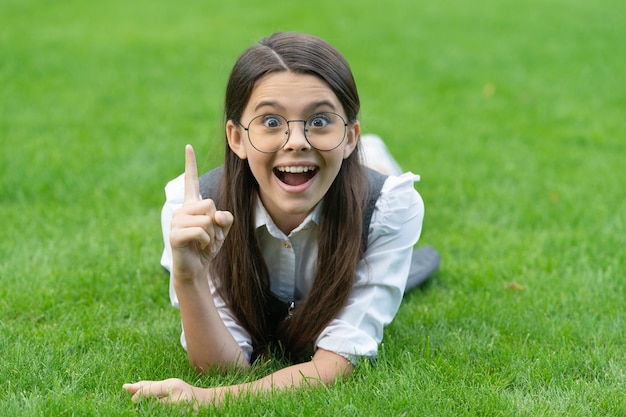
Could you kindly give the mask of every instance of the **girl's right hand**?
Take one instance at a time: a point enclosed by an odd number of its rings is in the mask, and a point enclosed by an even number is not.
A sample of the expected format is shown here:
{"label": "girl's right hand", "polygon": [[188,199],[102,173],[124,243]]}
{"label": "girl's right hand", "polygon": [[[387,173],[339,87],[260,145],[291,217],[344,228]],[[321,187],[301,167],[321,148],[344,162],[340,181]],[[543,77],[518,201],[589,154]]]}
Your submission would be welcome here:
{"label": "girl's right hand", "polygon": [[184,182],[185,189],[183,205],[174,212],[172,220],[170,238],[173,260],[173,272],[175,279],[184,280],[190,280],[200,276],[206,277],[210,260],[214,258],[220,250],[233,222],[233,217],[230,212],[217,210],[212,199],[203,200],[200,196],[197,167],[194,149],[187,144]]}

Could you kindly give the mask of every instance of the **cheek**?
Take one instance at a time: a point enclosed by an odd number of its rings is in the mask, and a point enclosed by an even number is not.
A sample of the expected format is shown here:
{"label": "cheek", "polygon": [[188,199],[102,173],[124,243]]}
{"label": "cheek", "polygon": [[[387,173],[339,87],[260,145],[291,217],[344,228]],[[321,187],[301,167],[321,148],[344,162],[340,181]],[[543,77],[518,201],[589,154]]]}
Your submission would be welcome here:
{"label": "cheek", "polygon": [[262,183],[268,180],[273,174],[271,167],[270,158],[265,157],[257,155],[248,154],[248,163],[253,175],[256,178],[257,182]]}
{"label": "cheek", "polygon": [[332,157],[326,159],[326,169],[330,176],[334,179],[339,172],[343,163],[345,158],[343,157],[344,153],[343,150],[333,154]]}

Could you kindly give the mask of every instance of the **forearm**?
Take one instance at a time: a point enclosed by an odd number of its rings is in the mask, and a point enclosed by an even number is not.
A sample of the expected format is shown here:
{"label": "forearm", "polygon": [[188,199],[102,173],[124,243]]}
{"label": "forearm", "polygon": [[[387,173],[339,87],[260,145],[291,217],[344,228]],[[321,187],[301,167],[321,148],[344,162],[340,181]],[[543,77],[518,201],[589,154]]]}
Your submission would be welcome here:
{"label": "forearm", "polygon": [[241,349],[223,322],[214,303],[207,279],[179,280],[175,278],[174,285],[179,303],[180,312],[186,340],[189,360],[195,367],[203,371],[210,367],[225,369],[234,365],[245,367],[249,365]]}
{"label": "forearm", "polygon": [[353,365],[346,359],[332,352],[319,349],[311,361],[294,365],[280,370],[258,380],[248,383],[229,386],[204,389],[194,388],[196,399],[199,403],[221,403],[226,396],[237,397],[248,394],[257,394],[324,385],[332,385],[335,381],[348,377],[353,369]]}
{"label": "forearm", "polygon": [[280,390],[308,386],[331,385],[338,380],[349,376],[353,368],[352,364],[346,359],[332,352],[326,351],[320,349],[311,361],[298,364],[279,370],[259,380],[252,383],[250,387],[253,392],[258,392]]}

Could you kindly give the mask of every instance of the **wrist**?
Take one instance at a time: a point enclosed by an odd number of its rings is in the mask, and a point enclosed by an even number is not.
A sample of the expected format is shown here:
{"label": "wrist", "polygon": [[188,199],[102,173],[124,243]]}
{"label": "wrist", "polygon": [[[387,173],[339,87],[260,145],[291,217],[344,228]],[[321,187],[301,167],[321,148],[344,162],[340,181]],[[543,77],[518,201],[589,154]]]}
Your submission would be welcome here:
{"label": "wrist", "polygon": [[190,288],[188,287],[200,288],[208,285],[208,273],[204,271],[198,272],[182,272],[174,270],[172,274],[173,282],[175,288]]}

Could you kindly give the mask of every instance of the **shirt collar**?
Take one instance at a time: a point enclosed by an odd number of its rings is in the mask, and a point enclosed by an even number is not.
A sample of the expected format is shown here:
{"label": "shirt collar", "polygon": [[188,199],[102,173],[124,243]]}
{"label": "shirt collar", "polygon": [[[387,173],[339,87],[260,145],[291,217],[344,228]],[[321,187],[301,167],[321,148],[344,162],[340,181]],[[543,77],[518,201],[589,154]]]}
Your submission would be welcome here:
{"label": "shirt collar", "polygon": [[[287,238],[284,234],[275,224],[259,198],[257,196],[255,220],[255,227],[258,229],[265,226],[272,235],[278,238]],[[290,236],[295,233],[307,227],[312,222],[319,225],[319,221],[321,212],[321,207],[322,203],[320,202],[315,207],[311,213],[306,217],[300,225],[291,232]]]}

